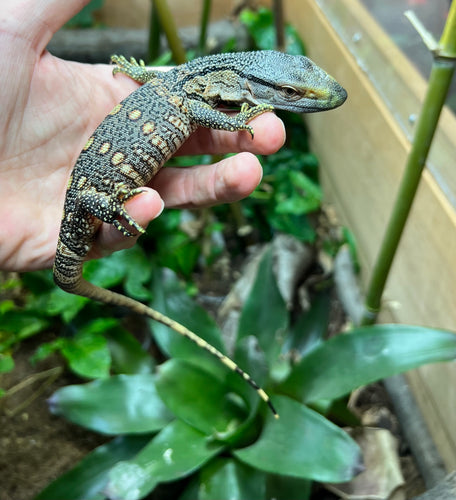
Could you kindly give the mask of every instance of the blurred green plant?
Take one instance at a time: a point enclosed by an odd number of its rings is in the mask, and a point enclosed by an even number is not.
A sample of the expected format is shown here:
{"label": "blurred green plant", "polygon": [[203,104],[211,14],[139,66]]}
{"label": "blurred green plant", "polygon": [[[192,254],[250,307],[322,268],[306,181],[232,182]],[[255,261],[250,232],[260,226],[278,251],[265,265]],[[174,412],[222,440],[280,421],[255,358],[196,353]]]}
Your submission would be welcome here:
{"label": "blurred green plant", "polygon": [[89,28],[93,27],[97,24],[94,15],[104,4],[104,0],[91,0],[88,4],[83,7],[78,13],[65,24],[65,28]]}
{"label": "blurred green plant", "polygon": [[[154,339],[161,351],[171,357],[152,370],[155,362],[145,353],[143,363],[127,366],[129,371],[81,385],[67,386],[56,391],[49,401],[53,412],[89,429],[116,438],[92,452],[71,470],[56,480],[37,496],[35,500],[141,499],[155,490],[160,483],[188,479],[179,484],[181,499],[223,500],[230,499],[308,499],[312,481],[337,482],[347,481],[363,469],[359,447],[346,433],[330,421],[332,404],[359,386],[427,363],[456,359],[456,336],[451,332],[401,325],[379,325],[355,329],[346,334],[326,340],[330,303],[328,289],[315,293],[310,310],[293,321],[278,290],[272,268],[273,254],[270,248],[262,255],[250,293],[242,310],[234,346],[234,360],[268,390],[280,416],[277,421],[249,386],[240,378],[188,341],[162,325],[152,324]],[[163,270],[155,274],[149,291],[152,298],[150,305],[192,329],[196,325],[201,336],[222,351],[226,351],[221,333],[207,313],[190,299],[174,273]]]}

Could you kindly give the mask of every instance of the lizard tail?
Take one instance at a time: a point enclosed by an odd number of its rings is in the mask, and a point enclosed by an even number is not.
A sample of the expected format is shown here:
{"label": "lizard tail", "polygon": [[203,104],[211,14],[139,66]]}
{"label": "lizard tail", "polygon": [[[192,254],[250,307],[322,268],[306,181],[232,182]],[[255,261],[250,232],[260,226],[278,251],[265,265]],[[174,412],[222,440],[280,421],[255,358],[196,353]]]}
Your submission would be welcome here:
{"label": "lizard tail", "polygon": [[[79,295],[104,303],[121,307],[126,307],[138,314],[148,317],[169,327],[181,335],[187,338],[214,356],[227,367],[239,375],[257,392],[259,396],[269,407],[276,418],[278,418],[278,414],[273,405],[267,393],[244,371],[230,358],[183,325],[163,314],[130,297],[105,289],[99,287],[81,278],[82,272],[83,258],[73,254],[72,257],[73,262],[66,268],[71,270],[71,275],[65,274],[65,268],[61,266],[54,266],[54,279],[57,285],[67,292]],[[69,256],[65,255],[65,260],[67,264]],[[59,251],[57,253],[56,262],[58,259]]]}

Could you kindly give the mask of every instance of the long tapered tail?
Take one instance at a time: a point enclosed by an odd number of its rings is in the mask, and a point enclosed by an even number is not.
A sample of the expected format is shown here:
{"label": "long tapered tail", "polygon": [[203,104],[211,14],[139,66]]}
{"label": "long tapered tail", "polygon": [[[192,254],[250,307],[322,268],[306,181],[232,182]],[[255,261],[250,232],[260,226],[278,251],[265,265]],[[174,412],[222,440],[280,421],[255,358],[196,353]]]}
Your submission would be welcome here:
{"label": "long tapered tail", "polygon": [[[105,289],[99,287],[81,278],[82,274],[82,258],[80,263],[75,262],[70,266],[73,276],[79,279],[72,279],[67,273],[63,274],[54,267],[54,279],[58,286],[70,293],[79,295],[104,303],[122,307],[126,307],[138,314],[148,317],[169,327],[181,335],[187,338],[217,358],[227,367],[241,376],[249,385],[255,389],[259,396],[269,407],[276,418],[279,417],[267,393],[244,371],[232,360],[192,331],[183,325],[161,313],[127,296]],[[75,267],[81,267],[77,273]]]}

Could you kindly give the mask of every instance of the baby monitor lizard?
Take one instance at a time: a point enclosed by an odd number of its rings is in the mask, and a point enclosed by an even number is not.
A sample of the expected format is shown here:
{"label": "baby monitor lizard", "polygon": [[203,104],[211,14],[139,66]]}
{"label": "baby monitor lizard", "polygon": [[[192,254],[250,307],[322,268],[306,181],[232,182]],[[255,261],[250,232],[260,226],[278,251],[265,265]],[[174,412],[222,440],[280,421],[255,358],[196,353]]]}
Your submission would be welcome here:
{"label": "baby monitor lizard", "polygon": [[[165,163],[199,126],[230,131],[245,131],[253,137],[253,128],[247,123],[262,113],[278,109],[301,113],[329,110],[341,105],[346,99],[346,91],[330,76],[305,56],[293,56],[273,51],[250,52],[221,54],[202,57],[164,72],[148,70],[141,60],[138,64],[133,57],[128,62],[123,56],[111,56],[116,65],[112,74],[123,73],[142,85],[124,100],[115,106],[89,138],[77,160],[68,183],[54,266],[54,281],[65,291],[116,306],[122,306],[166,325],[215,356],[230,369],[238,373],[251,385],[277,416],[269,397],[251,378],[229,358],[181,324],[135,300],[115,292],[95,286],[83,278],[83,265],[100,225],[104,222],[111,224],[125,236],[132,236],[145,231],[125,210],[125,203],[142,191],[141,187],[147,185]],[[237,114],[228,114],[216,109],[222,105],[241,107]]]}

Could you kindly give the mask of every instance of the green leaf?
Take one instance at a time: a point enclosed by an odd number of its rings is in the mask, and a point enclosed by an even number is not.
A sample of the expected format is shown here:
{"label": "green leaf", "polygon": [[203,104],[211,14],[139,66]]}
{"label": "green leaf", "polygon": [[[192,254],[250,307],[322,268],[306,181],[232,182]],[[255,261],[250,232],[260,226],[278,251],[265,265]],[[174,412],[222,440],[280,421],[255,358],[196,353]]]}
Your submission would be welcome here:
{"label": "green leaf", "polygon": [[82,377],[93,378],[107,377],[109,374],[111,359],[106,339],[103,334],[96,332],[92,332],[89,330],[82,330],[75,335],[73,339],[66,339],[61,348],[61,352],[68,362],[71,370]]}
{"label": "green leaf", "polygon": [[105,434],[136,433],[155,432],[164,427],[172,418],[170,413],[156,392],[155,381],[155,376],[150,374],[143,374],[139,375],[120,375],[111,377],[107,379],[97,380],[87,384],[67,386],[56,391],[49,400],[50,408],[52,413],[63,416],[73,422],[90,429]]}
{"label": "green leaf", "polygon": [[96,285],[105,288],[110,288],[119,284],[125,279],[128,274],[131,263],[132,256],[134,255],[135,250],[129,249],[113,253],[100,259],[88,261],[84,267],[84,275],[87,280]]}
{"label": "green leaf", "polygon": [[310,498],[312,487],[312,481],[295,477],[273,474],[268,474],[266,479],[267,499],[282,500],[307,500]]}
{"label": "green leaf", "polygon": [[151,295],[149,290],[145,286],[152,276],[153,267],[149,259],[140,245],[136,245],[127,251],[129,252],[125,256],[129,263],[125,282],[125,294],[139,300],[149,300]]}
{"label": "green leaf", "polygon": [[252,467],[271,473],[327,482],[342,482],[350,480],[357,473],[361,471],[361,454],[357,445],[346,433],[319,414],[299,403],[284,396],[277,396],[273,399],[280,416],[278,420],[268,414],[262,434],[254,444],[246,448],[233,451],[235,456]]}
{"label": "green leaf", "polygon": [[277,230],[292,235],[299,240],[304,242],[313,243],[316,237],[316,233],[310,222],[308,217],[304,214],[299,216],[286,214],[278,214],[274,212],[269,218],[271,225]]}
{"label": "green leaf", "polygon": [[252,335],[256,337],[261,348],[265,352],[272,371],[275,367],[271,366],[276,362],[281,349],[280,341],[288,325],[288,312],[284,301],[279,291],[273,271],[272,266],[272,248],[269,248],[264,254],[259,264],[256,277],[250,293],[245,303],[240,317],[238,331],[238,340],[246,337]]}
{"label": "green leaf", "polygon": [[55,287],[47,296],[45,302],[43,305],[43,312],[48,315],[53,316],[60,315],[65,322],[69,322],[79,313],[89,300],[88,298],[68,293],[59,288]]}
{"label": "green leaf", "polygon": [[[253,336],[249,336],[242,339],[237,342],[235,360],[239,367],[243,370],[261,387],[266,383],[268,375],[268,368],[264,353],[258,345],[257,339]],[[257,392],[236,372],[230,371],[227,375],[227,380],[228,384],[236,393],[240,394],[250,409],[250,415],[255,413],[261,401]]]}
{"label": "green leaf", "polygon": [[200,244],[194,241],[184,232],[178,228],[175,232],[166,234],[157,243],[159,257],[159,261],[161,266],[169,268],[189,278],[194,269],[199,257],[201,253],[201,248]]}
{"label": "green leaf", "polygon": [[166,427],[133,459],[117,464],[111,471],[109,475],[109,481],[105,491],[110,500],[136,500],[144,497],[161,482],[170,481],[184,477],[190,474],[223,450],[223,444],[208,441],[207,436],[180,420],[175,420]]}
{"label": "green leaf", "polygon": [[11,355],[7,354],[1,354],[0,352],[0,374],[3,373],[9,372],[9,371],[13,370],[15,364],[13,359]]}
{"label": "green leaf", "polygon": [[133,374],[150,373],[153,371],[155,365],[154,361],[147,351],[146,352],[136,338],[122,327],[117,327],[110,330],[108,336],[108,344],[112,359],[112,368],[115,373]]}
{"label": "green leaf", "polygon": [[240,18],[241,22],[247,26],[250,34],[254,40],[257,49],[266,50],[271,50],[275,48],[276,40],[273,19],[271,10],[265,8],[261,8],[257,11],[253,11],[249,9],[244,9],[241,13]]}
{"label": "green leaf", "polygon": [[396,325],[392,324],[356,328],[349,333],[337,336],[319,346],[302,359],[293,369],[290,375],[281,387],[281,391],[299,398],[306,402],[312,402],[322,399],[334,399],[346,394],[358,387],[389,376],[412,369],[427,363],[454,360],[456,356],[456,335],[452,332],[407,325]]}
{"label": "green leaf", "polygon": [[[220,330],[207,312],[188,296],[174,273],[166,269],[162,269],[155,273],[152,286],[154,299],[150,306],[185,326],[202,338],[217,349],[223,352],[224,348],[221,338]],[[157,322],[151,320],[150,325],[153,330],[155,339],[161,350],[170,357],[185,359],[205,368],[215,374],[224,375],[226,369],[215,357],[207,353],[193,342],[169,328]]]}
{"label": "green leaf", "polygon": [[331,294],[329,290],[325,290],[318,293],[313,297],[310,309],[301,315],[292,326],[285,340],[282,353],[286,354],[291,352],[294,358],[298,354],[300,358],[306,353],[322,343],[328,327],[331,308]]}
{"label": "green leaf", "polygon": [[97,448],[86,456],[72,469],[61,476],[39,493],[35,500],[102,500],[106,498],[102,491],[107,482],[109,470],[118,462],[122,460],[127,460],[139,452],[150,440],[150,436],[129,436],[117,438],[110,442]]}
{"label": "green leaf", "polygon": [[220,438],[222,434],[231,432],[244,416],[240,408],[227,398],[228,390],[226,385],[215,378],[212,374],[185,361],[176,359],[172,359],[159,366],[156,384],[158,393],[168,408],[180,419],[207,435],[216,435]]}
{"label": "green leaf", "polygon": [[200,474],[200,484],[198,500],[244,500],[248,499],[265,500],[265,473],[251,468],[231,458],[218,458],[211,462],[203,468]]}
{"label": "green leaf", "polygon": [[34,354],[30,358],[31,363],[37,363],[42,361],[50,355],[55,352],[62,349],[62,348],[66,343],[68,339],[62,338],[58,338],[52,341],[40,344],[37,348]]}
{"label": "green leaf", "polygon": [[277,196],[276,213],[279,214],[284,214],[299,215],[311,213],[319,209],[321,203],[322,195],[321,188],[302,172],[296,171],[290,171],[289,176],[293,189],[291,193],[282,193],[282,198],[279,193]]}
{"label": "green leaf", "polygon": [[87,4],[65,24],[66,27],[75,28],[87,28],[95,26],[95,18],[93,17],[94,11],[99,10],[102,6],[105,0],[92,0]]}
{"label": "green leaf", "polygon": [[[7,301],[7,305],[4,312],[0,314],[0,337],[2,340],[0,350],[2,350],[12,345],[36,334],[42,331],[50,325],[49,321],[35,312],[26,310],[19,308],[11,308],[9,301]],[[2,332],[8,332],[14,335],[8,337],[8,341],[3,341],[3,337]]]}

